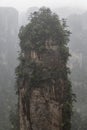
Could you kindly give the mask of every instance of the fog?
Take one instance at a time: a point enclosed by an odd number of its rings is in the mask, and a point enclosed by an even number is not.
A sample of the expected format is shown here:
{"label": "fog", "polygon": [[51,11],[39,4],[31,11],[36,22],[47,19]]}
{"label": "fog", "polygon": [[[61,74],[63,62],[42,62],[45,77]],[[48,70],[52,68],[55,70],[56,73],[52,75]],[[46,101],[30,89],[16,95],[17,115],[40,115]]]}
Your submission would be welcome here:
{"label": "fog", "polygon": [[28,9],[29,7],[36,6],[38,7],[45,6],[53,8],[57,8],[66,6],[70,7],[74,7],[79,8],[86,10],[87,8],[87,1],[85,0],[0,0],[0,6],[9,6],[14,7],[20,11],[22,11]]}
{"label": "fog", "polygon": [[[70,38],[70,40],[68,44],[69,51],[71,55],[68,62],[67,66],[69,66],[71,73],[69,76],[72,86],[72,90],[76,95],[76,100],[78,101],[73,103],[73,113],[71,121],[72,125],[71,130],[87,130],[87,0],[0,0],[0,130],[20,130],[18,124],[18,109],[17,111],[18,105],[18,94],[16,81],[17,79],[15,71],[19,63],[20,49],[20,41],[18,37],[19,31],[21,27],[22,26],[26,26],[30,21],[29,16],[30,18],[31,13],[38,11],[42,6],[48,7],[54,12],[58,15],[61,23],[62,24],[63,17],[66,21],[67,25],[67,29],[69,29],[71,33]],[[53,129],[51,130],[55,130],[57,129]],[[56,104],[54,107],[55,108]]]}

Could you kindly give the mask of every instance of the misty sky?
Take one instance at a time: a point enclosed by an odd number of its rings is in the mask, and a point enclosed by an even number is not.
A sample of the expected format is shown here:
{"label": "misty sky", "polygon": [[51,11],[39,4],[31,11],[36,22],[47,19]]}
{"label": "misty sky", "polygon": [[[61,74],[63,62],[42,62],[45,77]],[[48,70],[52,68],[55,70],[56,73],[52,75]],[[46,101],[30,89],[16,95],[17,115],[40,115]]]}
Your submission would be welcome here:
{"label": "misty sky", "polygon": [[56,7],[54,8],[59,7],[69,6],[72,7],[76,7],[80,8],[85,9],[87,8],[87,0],[0,0],[0,6],[11,6],[16,8],[21,11],[24,10],[25,10],[30,7],[35,6],[39,7],[43,6],[52,7],[50,8]]}

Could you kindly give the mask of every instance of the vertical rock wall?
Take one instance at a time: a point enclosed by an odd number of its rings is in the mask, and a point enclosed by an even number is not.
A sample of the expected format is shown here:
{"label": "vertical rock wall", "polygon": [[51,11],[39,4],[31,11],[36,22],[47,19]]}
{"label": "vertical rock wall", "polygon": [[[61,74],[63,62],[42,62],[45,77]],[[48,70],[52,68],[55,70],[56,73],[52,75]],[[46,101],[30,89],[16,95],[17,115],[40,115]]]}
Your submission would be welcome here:
{"label": "vertical rock wall", "polygon": [[[56,99],[55,98],[55,94],[53,90],[53,88],[47,90],[45,87],[43,89],[39,88],[32,89],[31,91],[31,95],[29,101],[30,99],[29,106],[28,110],[27,111],[26,102],[24,105],[23,101],[22,101],[25,94],[25,90],[22,88],[20,91],[19,102],[20,110],[19,108],[20,120],[20,130],[26,130],[24,129],[29,130],[61,130],[62,118],[62,110],[60,105]],[[24,112],[24,108],[25,106],[25,111],[27,112]],[[51,90],[50,92],[48,91]],[[29,111],[31,112],[28,112]]]}
{"label": "vertical rock wall", "polygon": [[14,85],[15,81],[14,72],[17,62],[17,44],[18,38],[17,40],[18,30],[18,11],[17,13],[16,9],[8,7],[0,7],[0,105],[0,129],[3,130],[9,130],[11,126],[10,123],[9,118],[10,112],[12,108],[16,102],[16,98],[14,93],[15,93],[14,89]]}

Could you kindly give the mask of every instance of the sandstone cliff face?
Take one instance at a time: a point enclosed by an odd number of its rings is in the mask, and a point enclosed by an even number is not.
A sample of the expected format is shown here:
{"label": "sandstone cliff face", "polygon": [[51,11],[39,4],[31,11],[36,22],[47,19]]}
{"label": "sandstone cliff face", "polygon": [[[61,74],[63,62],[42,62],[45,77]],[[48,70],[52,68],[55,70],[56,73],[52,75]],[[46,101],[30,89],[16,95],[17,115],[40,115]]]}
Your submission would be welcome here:
{"label": "sandstone cliff face", "polygon": [[[58,101],[55,100],[55,93],[52,87],[50,91],[49,87],[47,90],[46,87],[42,88],[44,89],[38,88],[32,89],[31,91],[31,95],[29,101],[31,101],[27,103],[29,103],[29,107],[27,111],[26,104],[26,102],[24,105],[23,101],[22,101],[25,94],[25,90],[23,89],[21,89],[20,93],[20,97],[19,101],[20,107],[19,111],[20,117],[20,126],[21,126],[20,130],[61,130],[62,116],[62,111],[61,107],[58,102]],[[27,112],[24,112],[25,111]]]}

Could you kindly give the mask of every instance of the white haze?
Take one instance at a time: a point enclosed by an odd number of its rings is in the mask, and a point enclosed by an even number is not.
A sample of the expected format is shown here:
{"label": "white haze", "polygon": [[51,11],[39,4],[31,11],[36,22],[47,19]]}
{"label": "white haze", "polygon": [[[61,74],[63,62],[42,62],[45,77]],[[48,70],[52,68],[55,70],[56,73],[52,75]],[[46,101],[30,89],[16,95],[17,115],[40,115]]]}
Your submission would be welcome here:
{"label": "white haze", "polygon": [[5,7],[5,6],[8,7],[15,7],[17,10],[22,11],[23,11],[30,7],[34,6],[35,8],[35,6],[38,7],[44,6],[52,8],[57,8],[66,6],[70,7],[74,7],[86,10],[87,8],[87,0],[0,0],[0,6]]}

